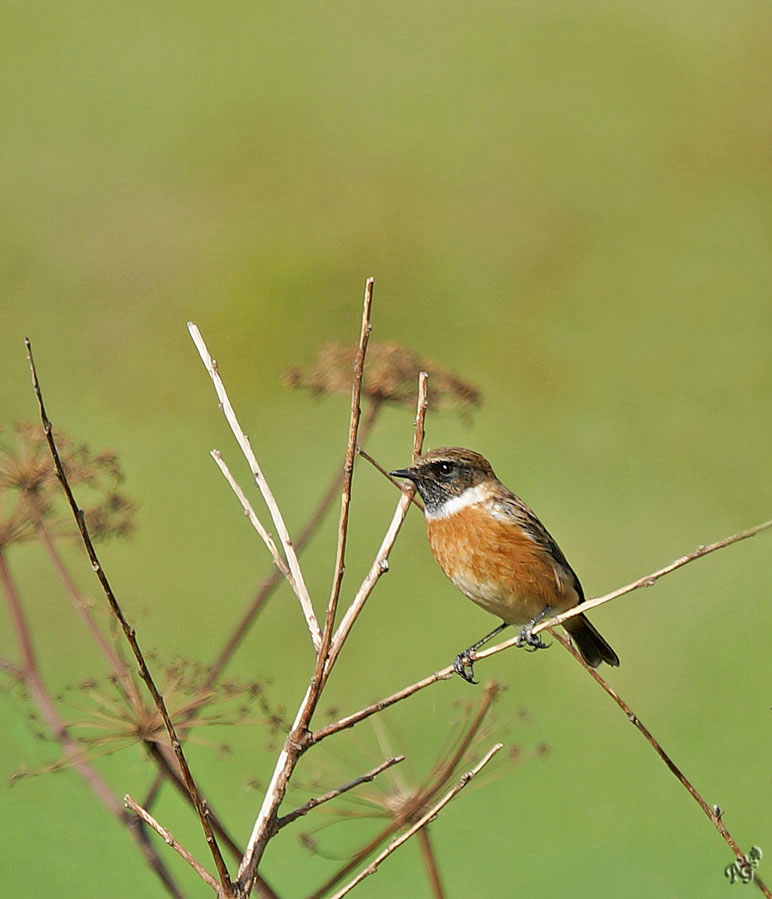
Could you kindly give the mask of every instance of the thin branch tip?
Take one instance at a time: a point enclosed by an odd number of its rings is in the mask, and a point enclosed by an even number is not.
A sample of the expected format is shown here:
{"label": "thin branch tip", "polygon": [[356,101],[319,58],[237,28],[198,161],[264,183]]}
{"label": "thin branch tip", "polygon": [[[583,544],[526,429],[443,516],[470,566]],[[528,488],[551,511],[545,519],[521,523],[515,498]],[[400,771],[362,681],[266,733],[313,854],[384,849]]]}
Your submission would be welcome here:
{"label": "thin branch tip", "polygon": [[[189,323],[188,329],[204,366],[212,381],[220,408],[248,464],[256,485],[260,491],[271,516],[283,553],[286,566],[292,577],[287,579],[300,604],[314,648],[318,652],[322,636],[307,586],[286,524],[246,433],[241,426],[232,405],[216,362],[211,355],[204,340],[195,324]],[[226,466],[220,457],[212,455],[246,510],[245,496],[234,480],[226,472]],[[252,510],[250,517],[265,543],[267,532]],[[269,545],[269,550],[280,568],[278,550],[275,556]]]}

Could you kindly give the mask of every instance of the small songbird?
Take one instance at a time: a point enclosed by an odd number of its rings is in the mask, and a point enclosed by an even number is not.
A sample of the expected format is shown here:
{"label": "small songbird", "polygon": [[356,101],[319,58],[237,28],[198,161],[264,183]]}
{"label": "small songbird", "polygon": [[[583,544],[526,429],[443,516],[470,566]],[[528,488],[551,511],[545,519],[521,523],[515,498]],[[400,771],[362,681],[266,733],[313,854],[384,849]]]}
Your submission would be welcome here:
{"label": "small songbird", "polygon": [[[472,653],[509,625],[524,625],[518,635],[518,645],[534,649],[547,647],[531,630],[541,619],[567,610],[584,601],[584,594],[579,580],[558,545],[530,508],[499,481],[487,460],[477,452],[457,447],[446,447],[424,453],[412,467],[392,471],[390,475],[412,480],[424,501],[426,526],[431,549],[442,570],[462,593],[486,610],[503,620],[500,626],[456,657],[453,668],[469,682],[473,682]],[[566,620],[565,626],[587,664],[595,668],[603,662],[613,666],[619,666],[619,657],[587,618],[581,614]]]}

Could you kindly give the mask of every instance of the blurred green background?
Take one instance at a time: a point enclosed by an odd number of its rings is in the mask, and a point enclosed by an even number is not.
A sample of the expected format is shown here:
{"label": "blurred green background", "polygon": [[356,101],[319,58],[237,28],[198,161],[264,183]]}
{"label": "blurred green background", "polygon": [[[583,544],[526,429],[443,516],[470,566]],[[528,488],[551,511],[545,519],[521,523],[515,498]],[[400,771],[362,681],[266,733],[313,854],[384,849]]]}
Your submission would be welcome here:
{"label": "blurred green background", "polygon": [[[557,538],[592,596],[619,586],[696,547],[771,517],[772,271],[772,10],[768,3],[496,2],[466,3],[74,3],[3,5],[3,138],[0,142],[0,426],[37,415],[21,339],[31,337],[53,423],[93,446],[117,449],[139,510],[135,539],[106,545],[102,559],[144,645],[166,658],[213,659],[270,564],[207,452],[219,446],[245,483],[245,472],[184,325],[192,318],[204,332],[294,533],[343,457],[348,414],[347,399],[290,392],[279,382],[286,366],[310,362],[323,341],[357,339],[364,277],[375,276],[374,340],[398,340],[480,387],[486,402],[469,423],[450,411],[429,417],[427,445],[468,444],[489,457],[502,480],[529,500]],[[732,856],[699,809],[611,702],[559,647],[541,654],[503,653],[477,670],[509,685],[496,710],[528,762],[458,797],[431,830],[449,896],[718,897],[732,895],[722,872]],[[766,534],[703,560],[593,615],[623,661],[609,678],[711,803],[718,803],[740,846],[772,850],[769,684],[770,538]],[[164,896],[127,835],[95,802],[75,772],[61,772],[0,787],[5,822],[1,879],[8,896]],[[446,664],[493,622],[451,588],[430,557],[419,515],[412,514],[331,686],[329,702],[348,712]],[[51,690],[104,673],[42,552],[28,546],[9,553]],[[260,802],[247,781],[268,779],[273,756],[261,731],[243,726],[190,747],[191,762],[219,812],[245,840]],[[281,589],[251,632],[228,673],[272,681],[271,700],[292,714],[310,673],[309,641],[288,590]],[[448,741],[449,723],[478,693],[456,679],[427,690],[386,717],[391,740],[421,775]],[[358,464],[345,600],[350,599],[391,515],[396,493],[366,465]],[[284,897],[301,897],[337,867],[285,832],[265,856],[265,873]],[[6,686],[3,706],[2,777],[51,762],[57,749],[37,739],[17,690]],[[408,844],[358,891],[362,897],[429,896],[417,844]],[[331,787],[382,759],[369,726],[329,747]],[[369,448],[387,468],[408,462],[413,413],[391,408],[381,418]],[[138,748],[128,748],[99,764],[116,792],[142,796],[151,773]],[[303,558],[309,584],[320,607],[330,590],[334,514]],[[168,789],[156,809],[159,818],[209,865],[196,823]],[[373,827],[342,822],[315,835],[326,855],[346,855]],[[102,602],[78,547],[68,553],[84,592]],[[191,896],[207,891],[160,843],[160,850]],[[2,657],[18,657],[4,608]]]}

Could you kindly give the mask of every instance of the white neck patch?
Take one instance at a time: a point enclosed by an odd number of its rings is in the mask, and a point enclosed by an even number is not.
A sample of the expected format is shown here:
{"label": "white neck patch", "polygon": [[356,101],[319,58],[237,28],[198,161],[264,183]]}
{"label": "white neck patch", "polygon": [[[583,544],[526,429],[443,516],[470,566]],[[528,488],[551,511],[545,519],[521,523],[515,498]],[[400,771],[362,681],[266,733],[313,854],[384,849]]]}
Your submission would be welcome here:
{"label": "white neck patch", "polygon": [[483,483],[472,487],[468,487],[459,496],[453,497],[448,500],[438,509],[430,512],[427,506],[425,513],[426,520],[434,520],[447,518],[470,506],[483,502],[489,497],[489,487]]}

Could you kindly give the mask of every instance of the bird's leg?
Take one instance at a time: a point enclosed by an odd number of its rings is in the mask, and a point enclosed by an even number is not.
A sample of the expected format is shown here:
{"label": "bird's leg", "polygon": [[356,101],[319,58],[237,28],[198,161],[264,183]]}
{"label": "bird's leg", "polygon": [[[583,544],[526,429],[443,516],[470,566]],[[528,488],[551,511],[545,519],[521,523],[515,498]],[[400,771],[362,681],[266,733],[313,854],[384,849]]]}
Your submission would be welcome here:
{"label": "bird's leg", "polygon": [[538,635],[534,636],[531,631],[539,622],[552,613],[553,610],[551,606],[546,606],[542,611],[531,619],[520,631],[517,636],[516,642],[516,646],[521,647],[525,646],[530,651],[535,651],[539,649],[548,648],[550,644],[545,643]]}
{"label": "bird's leg", "polygon": [[474,668],[472,660],[472,656],[475,652],[503,630],[510,625],[503,621],[497,628],[457,655],[453,663],[454,671],[470,684],[478,683],[474,679]]}

